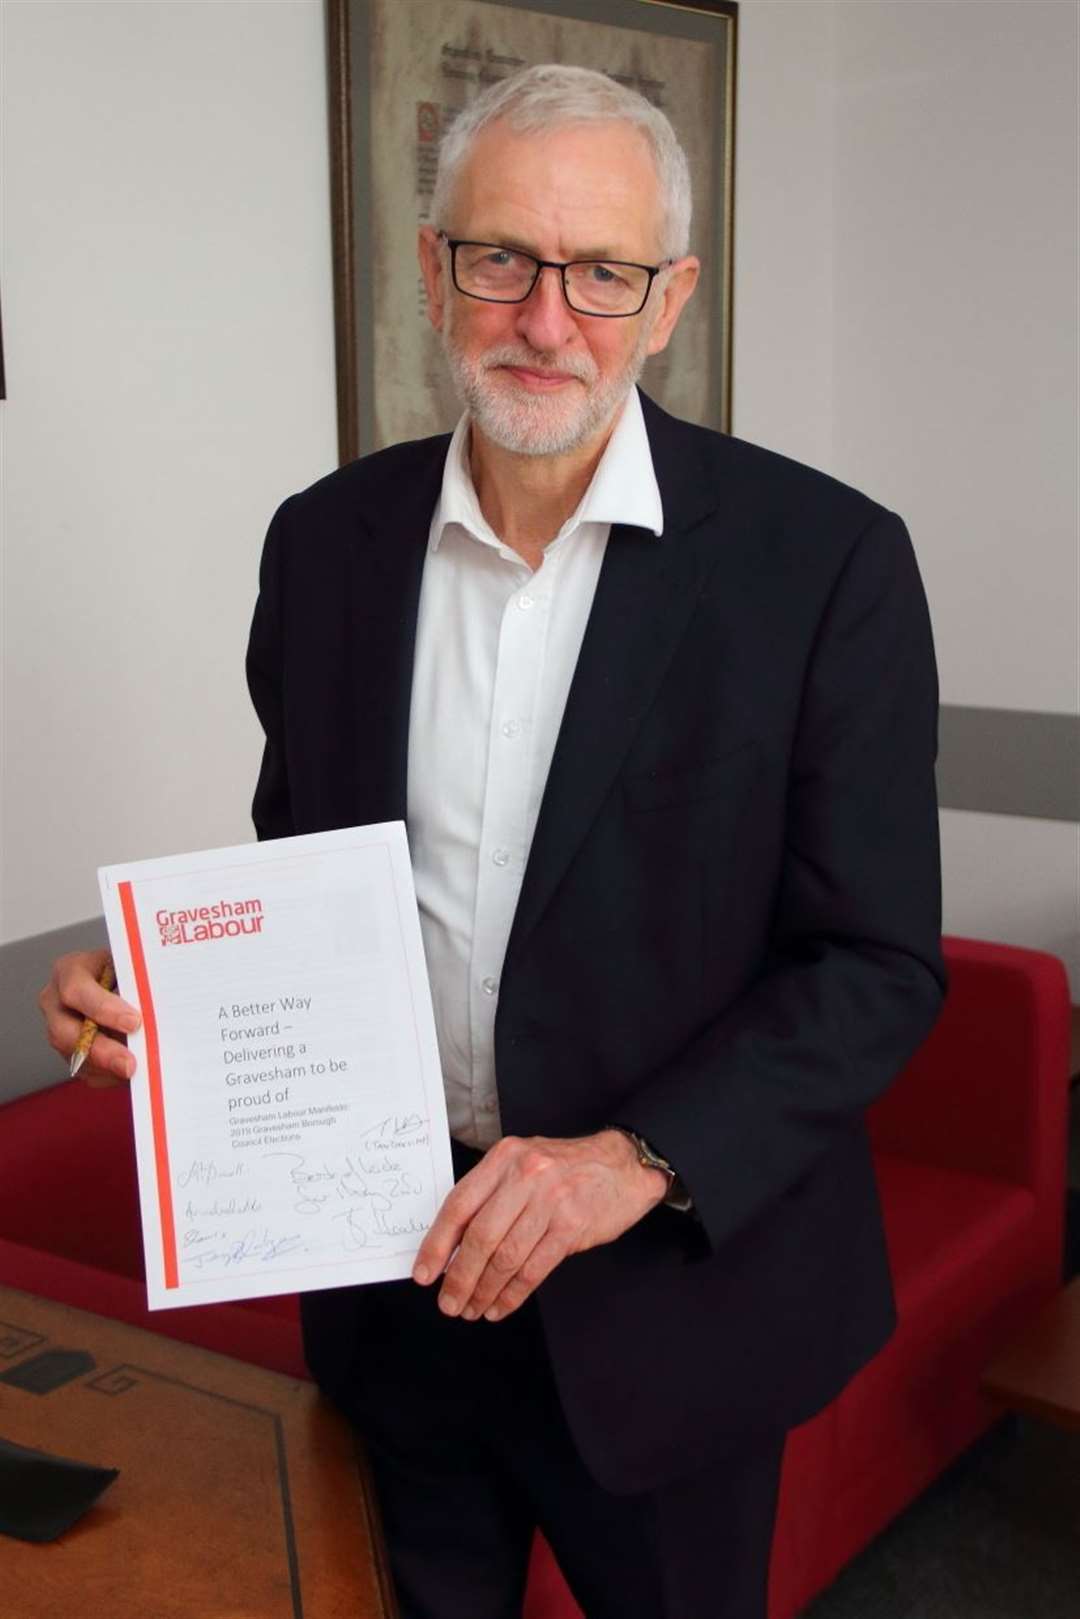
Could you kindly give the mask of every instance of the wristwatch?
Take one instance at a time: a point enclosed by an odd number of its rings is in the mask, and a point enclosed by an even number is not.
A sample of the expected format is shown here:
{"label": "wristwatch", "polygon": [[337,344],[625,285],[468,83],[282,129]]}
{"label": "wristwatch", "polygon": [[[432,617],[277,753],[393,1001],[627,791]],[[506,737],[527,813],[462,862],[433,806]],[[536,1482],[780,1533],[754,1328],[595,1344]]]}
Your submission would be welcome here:
{"label": "wristwatch", "polygon": [[655,1152],[646,1140],[635,1132],[621,1125],[610,1125],[628,1138],[637,1152],[639,1163],[645,1167],[658,1169],[668,1176],[668,1188],[663,1200],[664,1206],[686,1213],[692,1212],[694,1207],[692,1198],[670,1162]]}

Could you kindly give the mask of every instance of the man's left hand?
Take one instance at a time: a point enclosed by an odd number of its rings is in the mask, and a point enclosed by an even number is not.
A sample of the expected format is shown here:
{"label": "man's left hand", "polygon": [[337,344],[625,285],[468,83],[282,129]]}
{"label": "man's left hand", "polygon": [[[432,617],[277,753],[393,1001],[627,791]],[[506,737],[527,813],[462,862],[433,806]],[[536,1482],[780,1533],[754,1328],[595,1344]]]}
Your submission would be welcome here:
{"label": "man's left hand", "polygon": [[631,1142],[620,1132],[612,1128],[584,1138],[504,1137],[453,1187],[420,1247],[412,1274],[415,1280],[426,1285],[446,1271],[438,1302],[445,1314],[496,1321],[516,1310],[566,1256],[614,1240],[664,1199],[668,1179],[660,1170],[641,1165]]}

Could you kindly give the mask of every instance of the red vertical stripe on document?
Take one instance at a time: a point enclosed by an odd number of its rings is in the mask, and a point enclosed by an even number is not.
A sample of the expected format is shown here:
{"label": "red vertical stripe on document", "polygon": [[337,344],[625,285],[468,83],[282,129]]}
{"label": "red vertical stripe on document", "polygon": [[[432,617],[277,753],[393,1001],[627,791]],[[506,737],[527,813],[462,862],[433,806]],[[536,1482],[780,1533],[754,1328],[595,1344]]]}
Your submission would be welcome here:
{"label": "red vertical stripe on document", "polygon": [[142,1016],[145,1036],[154,1155],[164,1270],[165,1289],[177,1288],[179,1284],[174,1220],[157,1025],[144,952],[130,882],[121,881],[118,889]]}

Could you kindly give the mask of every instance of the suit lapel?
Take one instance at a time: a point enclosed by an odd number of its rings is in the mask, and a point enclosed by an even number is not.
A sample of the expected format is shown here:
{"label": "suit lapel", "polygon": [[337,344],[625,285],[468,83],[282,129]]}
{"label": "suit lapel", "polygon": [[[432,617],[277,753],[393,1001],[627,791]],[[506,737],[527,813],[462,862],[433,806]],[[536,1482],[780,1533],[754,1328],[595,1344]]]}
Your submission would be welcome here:
{"label": "suit lapel", "polygon": [[535,926],[598,813],[674,653],[716,557],[711,547],[693,544],[692,533],[716,506],[715,477],[699,452],[699,437],[643,399],[651,449],[665,515],[663,536],[626,525],[613,525],[552,761],[508,947],[509,961]]}
{"label": "suit lapel", "polygon": [[[693,533],[719,502],[715,471],[702,449],[703,436],[665,414],[643,396],[646,423],[666,524],[662,538],[625,524],[612,529],[551,765],[508,947],[508,962],[535,926],[596,816],[668,666],[717,556],[711,546],[694,544]],[[407,804],[408,731],[419,598],[430,520],[439,493],[448,439],[423,446],[427,453],[410,475],[395,461],[392,478],[364,504],[368,538],[353,554],[350,678],[356,712],[367,716],[363,746],[341,762],[356,820],[405,819]]]}
{"label": "suit lapel", "polygon": [[410,475],[395,462],[395,476],[365,504],[366,538],[353,549],[350,596],[349,675],[353,712],[365,716],[362,737],[355,738],[345,779],[352,780],[351,811],[359,821],[405,819],[407,802],[408,731],[419,598],[431,518],[439,495],[448,439],[444,437],[422,446],[427,453]]}

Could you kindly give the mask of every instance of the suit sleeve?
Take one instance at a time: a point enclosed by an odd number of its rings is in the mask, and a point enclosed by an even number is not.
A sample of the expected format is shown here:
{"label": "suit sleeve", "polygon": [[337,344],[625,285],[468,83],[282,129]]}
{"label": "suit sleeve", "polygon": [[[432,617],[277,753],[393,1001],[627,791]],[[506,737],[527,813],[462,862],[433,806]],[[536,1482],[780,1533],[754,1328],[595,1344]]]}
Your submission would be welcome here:
{"label": "suit sleeve", "polygon": [[910,541],[899,518],[880,512],[862,532],[847,555],[819,623],[808,666],[790,767],[783,860],[769,950],[761,974],[740,998],[712,1021],[683,1055],[627,1099],[617,1119],[640,1133],[677,1168],[713,1251],[768,1210],[819,1163],[843,1134],[859,1128],[864,1109],[882,1093],[927,1034],[939,1010],[946,980],[940,949],[940,869],[935,782],[937,683],[928,612]]}
{"label": "suit sleeve", "polygon": [[266,537],[259,572],[259,592],[251,626],[246,662],[248,689],[265,738],[262,762],[251,809],[258,840],[288,836],[295,832],[289,786],[283,705],[284,657],[281,610],[281,550],[290,502],[286,502],[274,516]]}

